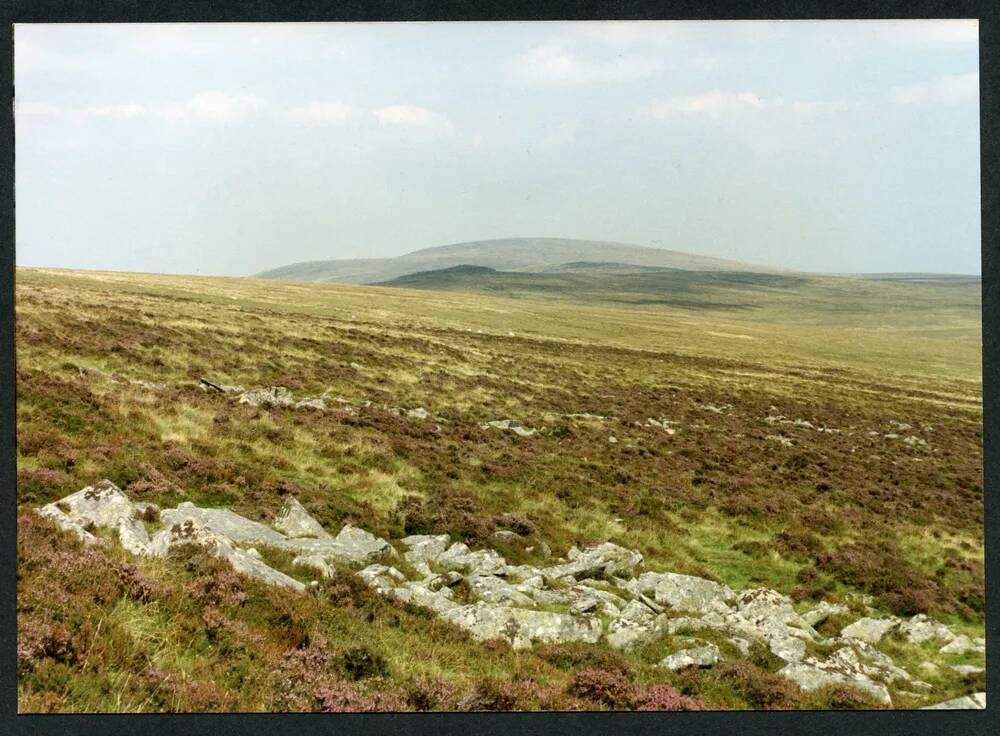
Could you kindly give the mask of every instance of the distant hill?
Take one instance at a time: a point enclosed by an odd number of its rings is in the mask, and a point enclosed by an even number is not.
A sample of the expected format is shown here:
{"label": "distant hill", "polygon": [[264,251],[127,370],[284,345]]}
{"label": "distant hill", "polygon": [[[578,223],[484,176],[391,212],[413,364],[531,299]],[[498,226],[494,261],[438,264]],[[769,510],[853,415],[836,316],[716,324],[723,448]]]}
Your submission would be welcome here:
{"label": "distant hill", "polygon": [[788,322],[834,323],[850,314],[855,322],[884,319],[888,313],[906,309],[913,315],[941,315],[945,312],[974,316],[980,309],[979,279],[972,277],[937,277],[930,275],[855,277],[808,274],[662,268],[603,262],[573,262],[541,272],[514,272],[467,264],[409,274],[375,284],[384,287],[470,293],[519,299],[534,299],[635,308],[725,312],[731,317],[752,314],[761,319]]}
{"label": "distant hill", "polygon": [[469,242],[424,249],[393,258],[371,259],[349,259],[295,263],[257,274],[256,278],[338,282],[345,283],[378,283],[415,273],[440,270],[463,265],[481,266],[501,271],[538,273],[553,270],[579,270],[580,264],[588,264],[589,270],[608,270],[610,263],[618,270],[633,270],[637,267],[666,268],[695,271],[779,272],[776,269],[676,251],[612,242],[556,238],[512,238]]}

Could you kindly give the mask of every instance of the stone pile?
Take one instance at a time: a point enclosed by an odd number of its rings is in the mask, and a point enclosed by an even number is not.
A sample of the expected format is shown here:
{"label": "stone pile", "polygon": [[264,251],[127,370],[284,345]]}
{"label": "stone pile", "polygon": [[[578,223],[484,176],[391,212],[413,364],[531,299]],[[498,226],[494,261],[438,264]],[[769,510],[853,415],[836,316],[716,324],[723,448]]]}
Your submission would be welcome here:
{"label": "stone pile", "polygon": [[[581,641],[627,650],[670,636],[710,632],[716,641],[727,641],[745,657],[754,643],[765,646],[785,665],[778,671],[807,691],[839,683],[861,689],[888,706],[892,704],[889,685],[924,694],[930,687],[899,667],[875,645],[891,632],[915,643],[942,642],[942,654],[984,651],[984,641],[954,634],[947,626],[926,616],[861,618],[842,629],[836,637],[824,637],[814,628],[832,615],[847,614],[847,606],[822,602],[800,615],[786,596],[764,587],[739,592],[712,580],[670,572],[642,571],[643,555],[610,542],[582,549],[571,548],[565,557],[543,566],[509,564],[502,555],[489,548],[475,550],[444,535],[412,535],[397,541],[398,547],[350,524],[332,536],[292,497],[269,526],[224,509],[200,508],[188,502],[163,511],[148,503],[134,503],[110,481],[102,481],[37,510],[88,544],[105,544],[96,529],[112,530],[124,548],[135,555],[164,556],[177,546],[193,544],[228,562],[239,572],[271,584],[305,592],[307,585],[267,564],[257,547],[293,552],[293,565],[321,577],[334,576],[336,566],[351,566],[365,583],[386,597],[430,610],[481,641],[504,640],[517,650],[545,643]],[[666,655],[658,665],[672,671],[690,667],[713,667],[722,656],[716,644],[695,641]],[[936,707],[982,707],[979,694],[945,704]]]}

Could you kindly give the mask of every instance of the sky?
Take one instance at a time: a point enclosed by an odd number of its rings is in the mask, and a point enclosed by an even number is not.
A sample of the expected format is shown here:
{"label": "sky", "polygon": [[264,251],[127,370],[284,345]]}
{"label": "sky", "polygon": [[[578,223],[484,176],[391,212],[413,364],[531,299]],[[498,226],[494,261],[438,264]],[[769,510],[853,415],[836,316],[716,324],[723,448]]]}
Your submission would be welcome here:
{"label": "sky", "polygon": [[394,256],[424,247],[502,237],[564,237],[632,243],[799,270],[829,272],[980,272],[978,29],[976,21],[667,22],[640,22],[15,25],[16,260],[19,265],[192,274],[247,275],[297,261]]}

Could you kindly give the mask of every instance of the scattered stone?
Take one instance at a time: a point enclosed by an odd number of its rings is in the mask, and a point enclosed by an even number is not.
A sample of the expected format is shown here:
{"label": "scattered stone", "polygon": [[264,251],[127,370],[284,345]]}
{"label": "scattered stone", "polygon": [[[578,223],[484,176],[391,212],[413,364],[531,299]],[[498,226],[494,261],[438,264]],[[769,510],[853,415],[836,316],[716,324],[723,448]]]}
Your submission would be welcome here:
{"label": "scattered stone", "polygon": [[981,638],[972,639],[966,635],[961,635],[956,637],[949,643],[940,648],[939,652],[945,654],[952,654],[961,655],[971,651],[972,652],[985,654],[985,640]]}
{"label": "scattered stone", "polygon": [[407,411],[407,416],[410,418],[421,420],[427,419],[430,415],[428,411],[422,407],[419,407],[414,409]]}
{"label": "scattered stone", "polygon": [[287,388],[281,387],[272,387],[268,388],[258,388],[252,389],[241,394],[239,400],[240,404],[246,404],[257,407],[266,406],[266,407],[277,406],[292,406],[294,403],[291,393]]}
{"label": "scattered stone", "polygon": [[617,438],[613,436],[609,436],[608,441],[611,444],[615,444],[618,442]]}
{"label": "scattered stone", "polygon": [[495,420],[489,421],[481,425],[482,429],[496,428],[511,431],[520,436],[525,437],[529,437],[533,436],[537,433],[537,429],[529,429],[525,427],[517,420],[506,419],[504,420]]}
{"label": "scattered stone", "polygon": [[714,645],[710,644],[703,647],[684,649],[667,656],[658,663],[658,667],[673,671],[677,671],[689,667],[707,668],[714,666],[720,658],[719,649]]}
{"label": "scattered stone", "polygon": [[773,441],[780,443],[781,445],[790,447],[794,444],[792,440],[783,436],[779,435],[767,435],[765,438],[766,440]]}
{"label": "scattered stone", "polygon": [[294,404],[296,409],[313,409],[325,412],[326,406],[324,399],[316,397],[318,398],[303,399]]}
{"label": "scattered stone", "polygon": [[950,668],[965,677],[985,672],[985,668],[980,666],[970,665],[955,665]]}

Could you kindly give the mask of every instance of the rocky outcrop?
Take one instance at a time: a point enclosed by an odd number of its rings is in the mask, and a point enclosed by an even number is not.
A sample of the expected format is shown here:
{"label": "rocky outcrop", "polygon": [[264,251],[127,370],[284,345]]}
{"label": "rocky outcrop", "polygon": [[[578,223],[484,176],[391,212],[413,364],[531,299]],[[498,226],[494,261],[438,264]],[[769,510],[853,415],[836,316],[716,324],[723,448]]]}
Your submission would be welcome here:
{"label": "rocky outcrop", "polygon": [[[931,687],[913,677],[876,646],[891,632],[914,644],[943,641],[942,654],[984,652],[985,640],[955,635],[947,626],[928,617],[864,617],[843,628],[839,637],[824,639],[812,626],[851,610],[839,603],[822,602],[800,615],[789,598],[765,587],[737,592],[719,582],[671,572],[642,572],[642,554],[610,542],[571,550],[547,566],[511,565],[494,548],[473,549],[444,535],[412,535],[399,540],[403,565],[393,544],[357,527],[346,524],[334,537],[291,496],[271,524],[254,521],[226,509],[201,508],[185,502],[170,510],[133,502],[112,483],[104,480],[37,511],[88,544],[104,544],[99,529],[114,532],[124,549],[141,556],[163,556],[184,545],[193,545],[232,565],[237,572],[269,584],[304,592],[308,585],[267,564],[257,547],[293,553],[292,567],[317,578],[334,576],[343,565],[356,568],[358,577],[381,595],[403,604],[424,608],[481,640],[504,640],[517,650],[542,643],[601,642],[614,649],[628,650],[679,635],[705,636],[710,631],[730,642],[745,657],[754,644],[763,644],[786,665],[778,672],[808,690],[839,684],[859,688],[886,705],[891,704],[890,688],[905,693],[926,693]],[[665,652],[658,666],[668,670],[713,666],[721,655],[713,643]],[[953,666],[962,675],[974,675],[981,668],[969,664]],[[925,662],[927,672],[940,671],[939,666]],[[973,706],[940,704],[940,708]]]}

